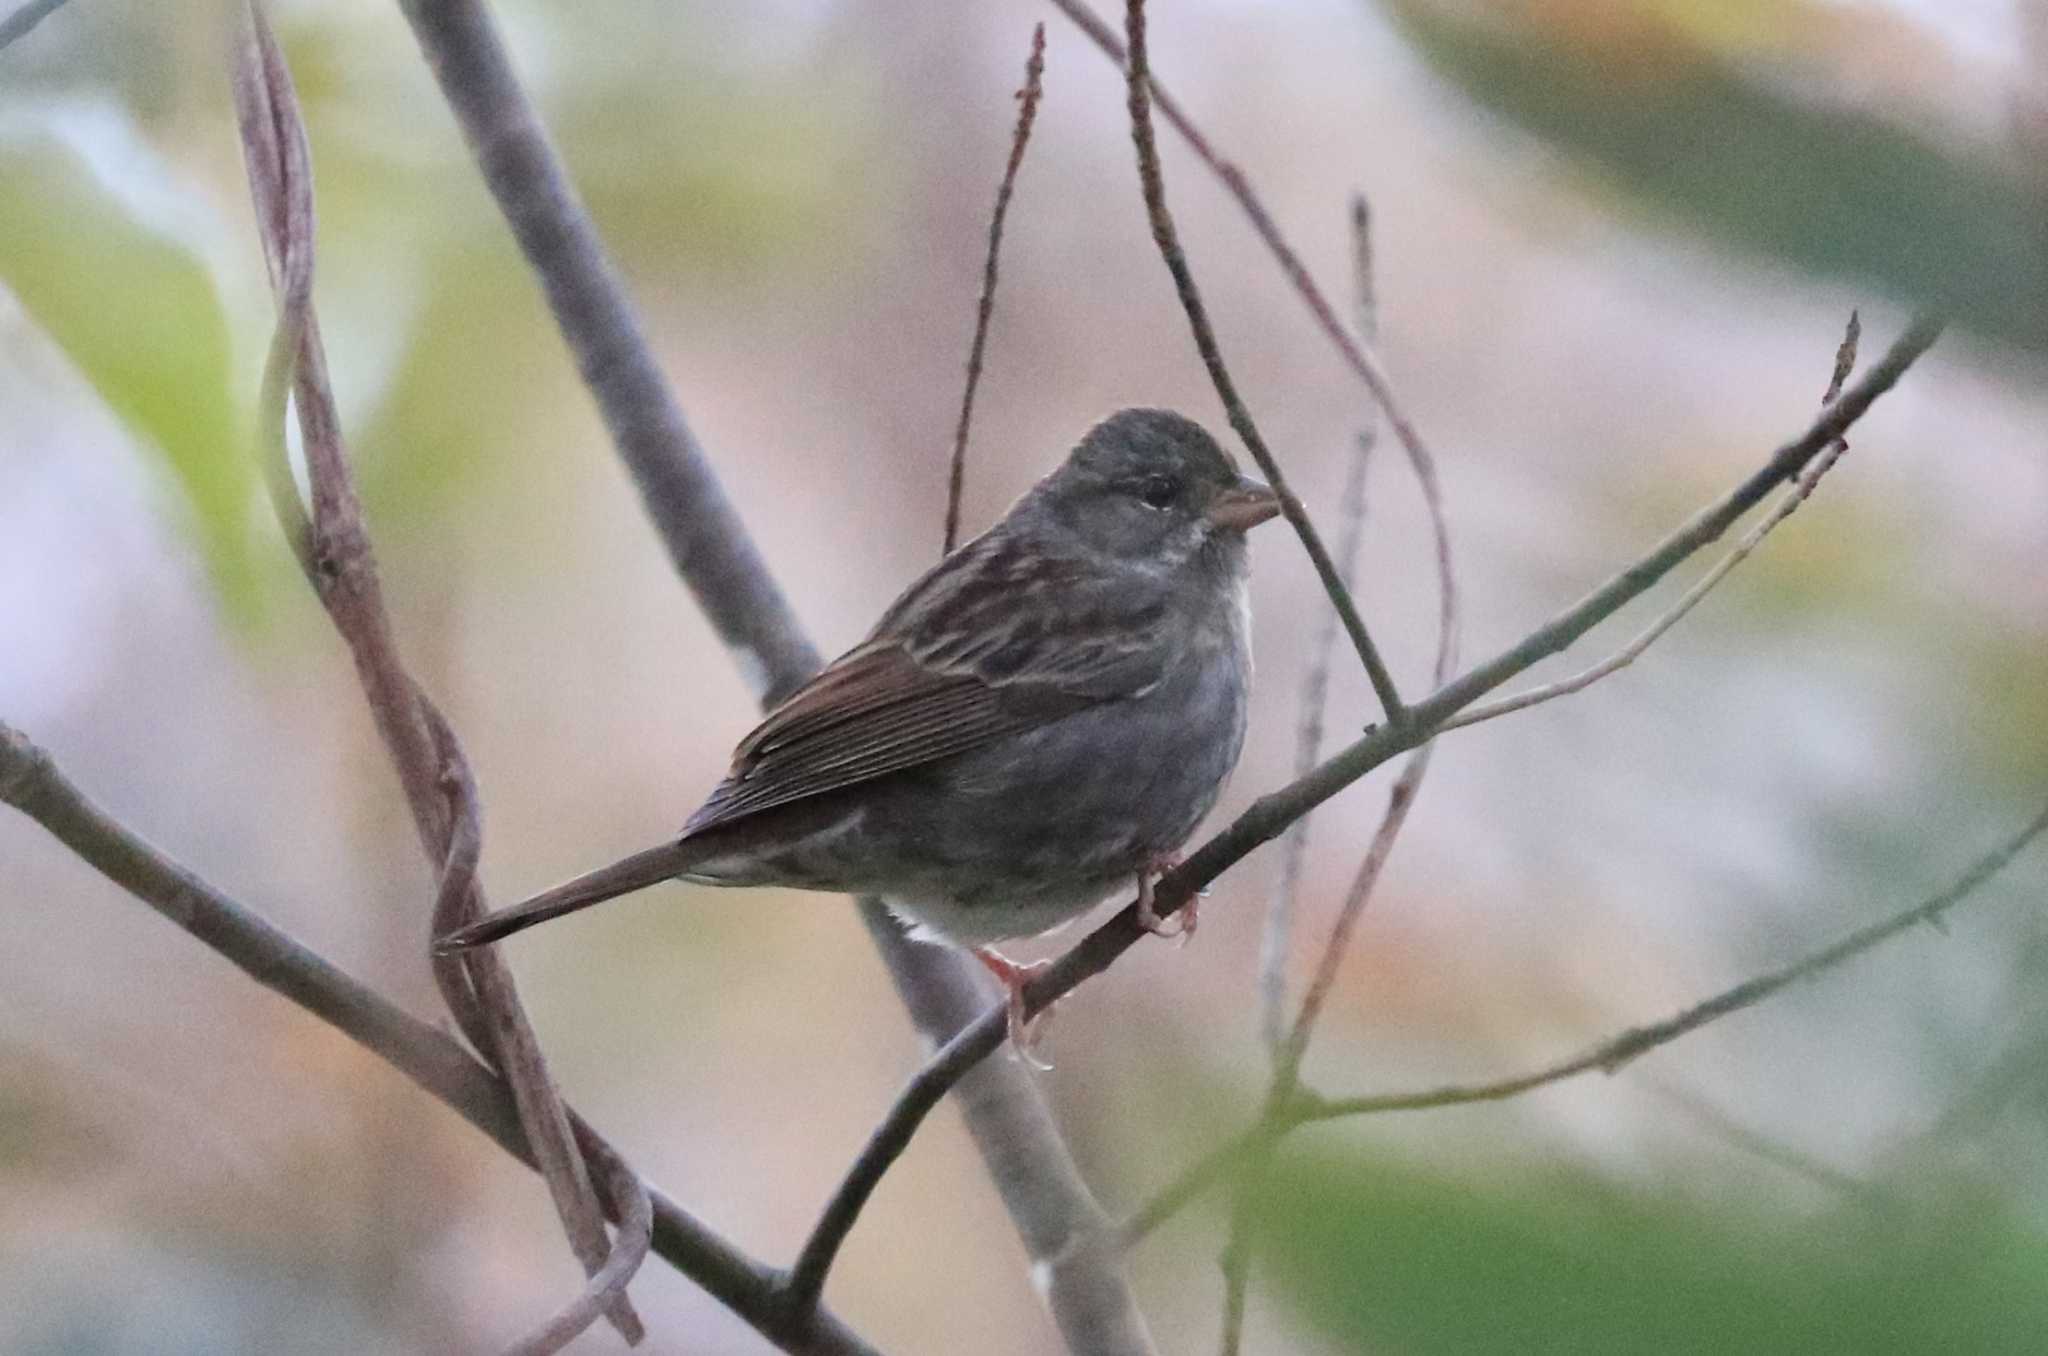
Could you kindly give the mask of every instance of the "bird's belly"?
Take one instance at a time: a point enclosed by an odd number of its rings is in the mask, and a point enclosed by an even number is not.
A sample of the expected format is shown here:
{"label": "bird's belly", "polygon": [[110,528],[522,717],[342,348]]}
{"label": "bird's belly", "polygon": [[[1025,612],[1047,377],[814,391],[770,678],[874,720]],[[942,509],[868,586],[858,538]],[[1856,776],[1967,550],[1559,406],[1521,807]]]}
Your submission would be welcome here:
{"label": "bird's belly", "polygon": [[773,886],[883,896],[914,931],[970,946],[1045,932],[1071,921],[1116,890],[1132,884],[1137,863],[1118,852],[1091,869],[1077,854],[1051,846],[1057,826],[1016,824],[998,838],[975,842],[976,828],[945,820],[947,808],[927,789],[869,787],[866,803],[829,818],[820,817],[769,851],[753,848],[694,862],[683,878],[723,886]]}
{"label": "bird's belly", "polygon": [[959,940],[982,941],[1035,934],[1065,923],[1116,891],[1131,888],[1138,872],[1178,849],[1213,805],[1239,753],[1244,733],[1243,684],[1193,664],[1141,699],[1099,706],[904,777],[870,808],[871,824],[888,824],[902,848],[898,864],[906,877],[892,892],[907,914]]}

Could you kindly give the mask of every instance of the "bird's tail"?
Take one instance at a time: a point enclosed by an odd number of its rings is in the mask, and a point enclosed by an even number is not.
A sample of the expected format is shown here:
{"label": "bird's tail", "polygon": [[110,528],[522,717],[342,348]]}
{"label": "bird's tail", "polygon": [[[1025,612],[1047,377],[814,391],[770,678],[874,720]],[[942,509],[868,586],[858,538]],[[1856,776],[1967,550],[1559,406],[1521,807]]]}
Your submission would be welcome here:
{"label": "bird's tail", "polygon": [[698,854],[693,843],[673,841],[630,856],[556,886],[516,906],[496,912],[434,940],[433,953],[444,955],[491,943],[532,926],[645,887],[679,874]]}

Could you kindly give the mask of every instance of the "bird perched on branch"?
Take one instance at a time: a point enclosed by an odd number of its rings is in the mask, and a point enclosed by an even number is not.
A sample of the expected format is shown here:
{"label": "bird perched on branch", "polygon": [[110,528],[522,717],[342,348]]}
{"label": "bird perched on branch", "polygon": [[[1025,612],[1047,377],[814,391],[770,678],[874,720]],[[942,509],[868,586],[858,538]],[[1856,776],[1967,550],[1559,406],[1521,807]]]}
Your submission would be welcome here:
{"label": "bird perched on branch", "polygon": [[1010,994],[1013,1036],[1021,1036],[1022,988],[1035,969],[1004,959],[989,944],[1053,929],[1134,882],[1146,926],[1165,932],[1151,905],[1153,882],[1214,803],[1243,746],[1250,672],[1246,531],[1280,511],[1273,491],[1245,476],[1200,425],[1167,410],[1125,409],[1103,420],[993,527],[943,560],[899,596],[866,639],[781,703],[738,746],[730,772],[672,841],[579,877],[437,940],[437,952],[468,948],[671,877],[720,886],[777,886],[881,896],[921,934],[972,948]]}

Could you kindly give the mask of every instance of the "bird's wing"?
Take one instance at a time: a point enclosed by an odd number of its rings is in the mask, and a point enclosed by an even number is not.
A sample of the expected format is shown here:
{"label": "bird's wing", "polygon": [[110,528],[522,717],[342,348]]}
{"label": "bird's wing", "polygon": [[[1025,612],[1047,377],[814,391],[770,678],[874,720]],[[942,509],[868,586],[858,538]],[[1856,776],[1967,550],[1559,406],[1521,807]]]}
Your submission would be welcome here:
{"label": "bird's wing", "polygon": [[1140,695],[1159,681],[1167,660],[1165,600],[1152,588],[1100,582],[1091,562],[1052,561],[985,538],[964,548],[911,587],[866,642],[835,661],[775,709],[738,747],[730,774],[685,826],[685,837],[757,812],[956,755],[1102,702]]}

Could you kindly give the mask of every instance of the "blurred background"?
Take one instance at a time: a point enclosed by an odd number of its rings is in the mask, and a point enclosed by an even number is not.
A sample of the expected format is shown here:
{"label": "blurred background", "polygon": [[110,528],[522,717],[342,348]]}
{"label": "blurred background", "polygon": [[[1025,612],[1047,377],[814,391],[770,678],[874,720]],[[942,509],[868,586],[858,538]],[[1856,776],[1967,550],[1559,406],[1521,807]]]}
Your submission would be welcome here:
{"label": "blurred background", "polygon": [[[1916,308],[1953,314],[1951,334],[1869,418],[1813,503],[1638,665],[1581,696],[1445,738],[1307,1069],[1325,1092],[1384,1090],[1518,1072],[1683,1005],[1933,891],[2034,813],[2048,786],[2048,16],[2042,0],[1306,0],[1159,4],[1154,66],[1265,199],[1332,295],[1347,295],[1346,195],[1375,204],[1385,359],[1442,462],[1465,582],[1468,656],[1492,654],[1607,574],[1807,424],[1852,305],[1874,358]],[[1222,424],[1143,224],[1116,69],[1047,6],[844,2],[551,4],[498,4],[515,55],[624,270],[689,415],[802,617],[829,650],[846,647],[938,548],[946,462],[991,202],[1032,22],[1048,21],[1047,94],[1014,205],[965,498],[978,530],[1111,407],[1166,403]],[[421,1014],[438,1015],[424,961],[429,880],[344,655],[262,508],[247,443],[269,312],[232,129],[218,7],[76,0],[0,57],[0,705],[100,802],[175,856]],[[1253,1288],[1251,1352],[2030,1351],[2048,1347],[2048,853],[2036,848],[1952,917],[1635,1064],[1504,1104],[1331,1124],[1291,1142]],[[0,1349],[10,1353],[492,1350],[580,1282],[539,1182],[402,1078],[172,930],[10,812],[0,836]],[[659,839],[694,806],[753,717],[746,688],[674,578],[393,5],[277,4],[311,127],[321,214],[319,306],[403,648],[467,742],[486,796],[486,880],[501,903]],[[561,1083],[649,1176],[757,1255],[783,1262],[920,1051],[850,907],[835,898],[663,887],[525,937],[508,949]],[[1278,854],[1265,849],[1217,884],[1194,946],[1146,945],[1060,1007],[1043,1087],[1104,1202],[1125,1210],[1251,1116],[1265,1076],[1254,1002],[1258,934]],[[828,1298],[890,1352],[1056,1352],[1016,1240],[955,1116],[942,1108],[855,1229]],[[1327,530],[1364,399],[1217,186],[1168,138],[1168,190],[1246,399]],[[1324,603],[1295,542],[1272,529],[1253,548],[1259,683],[1249,749],[1217,822],[1288,775],[1301,676]],[[1410,693],[1423,687],[1435,607],[1424,516],[1398,457],[1376,464],[1360,598]],[[1135,1285],[1165,1352],[1214,1347],[1221,1231],[1213,1205],[1179,1217],[1135,1256]],[[1307,963],[1384,801],[1383,772],[1316,817],[1298,952]],[[760,1340],[657,1261],[632,1287],[659,1351],[758,1353]],[[1364,681],[1338,665],[1332,740],[1377,715]],[[1554,669],[1612,649],[1659,608],[1649,599]]]}

